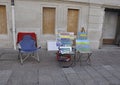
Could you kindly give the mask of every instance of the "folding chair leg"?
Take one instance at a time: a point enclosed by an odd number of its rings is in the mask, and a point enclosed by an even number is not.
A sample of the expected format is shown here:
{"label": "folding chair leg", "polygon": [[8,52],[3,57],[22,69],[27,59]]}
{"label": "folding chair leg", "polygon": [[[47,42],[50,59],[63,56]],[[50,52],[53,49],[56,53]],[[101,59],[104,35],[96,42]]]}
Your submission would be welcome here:
{"label": "folding chair leg", "polygon": [[19,50],[18,57],[18,61],[20,58],[20,52]]}
{"label": "folding chair leg", "polygon": [[29,57],[33,57],[34,58],[39,62],[40,62],[39,55],[38,56],[38,51],[32,53],[30,53],[23,58],[22,55],[22,53],[20,51],[18,57],[20,61],[20,62],[22,65],[24,61]]}
{"label": "folding chair leg", "polygon": [[92,53],[88,53],[87,63],[90,65],[91,65],[91,60],[90,55],[91,57]]}
{"label": "folding chair leg", "polygon": [[38,62],[40,62],[39,55],[38,56],[38,51],[34,52],[33,52],[31,56],[31,57],[35,58]]}
{"label": "folding chair leg", "polygon": [[18,54],[18,61],[20,58],[20,54]]}
{"label": "folding chair leg", "polygon": [[82,55],[84,55],[80,53],[79,56],[80,65],[82,66]]}
{"label": "folding chair leg", "polygon": [[88,65],[91,65],[91,60],[90,55],[91,57],[92,53],[87,53],[87,57],[86,55],[87,59],[83,60],[82,60],[82,56],[85,54],[80,53],[79,56],[80,61],[80,65],[82,65],[82,61],[86,62],[87,62]]}
{"label": "folding chair leg", "polygon": [[23,63],[22,54],[20,52],[20,61],[22,65]]}
{"label": "folding chair leg", "polygon": [[38,50],[37,53],[36,52],[37,55],[37,59],[39,63],[40,61],[38,53]]}

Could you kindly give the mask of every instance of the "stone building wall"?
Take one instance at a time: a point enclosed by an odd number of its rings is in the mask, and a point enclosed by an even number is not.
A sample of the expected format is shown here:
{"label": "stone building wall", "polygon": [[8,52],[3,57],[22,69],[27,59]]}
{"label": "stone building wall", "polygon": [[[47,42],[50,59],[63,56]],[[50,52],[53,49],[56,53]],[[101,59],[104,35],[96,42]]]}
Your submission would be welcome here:
{"label": "stone building wall", "polygon": [[[41,45],[46,48],[46,44],[47,40],[55,40],[55,34],[53,35],[43,35],[42,30],[42,18],[43,10],[42,12],[43,7],[55,7],[56,9],[56,14],[55,31],[61,29],[65,31],[67,31],[67,12],[68,8],[78,9],[80,10],[79,17],[78,31],[80,31],[81,27],[85,27],[88,33],[88,37],[90,41],[91,46],[93,49],[97,49],[101,46],[103,22],[104,22],[104,13],[105,13],[104,9],[107,8],[111,8],[120,9],[120,0],[81,0],[15,0],[15,21],[16,35],[17,37],[17,32],[23,31],[30,32],[35,32],[37,35],[38,41],[38,45]],[[4,5],[6,6],[7,14],[7,24],[8,34],[6,35],[1,35],[0,33],[0,40],[1,44],[0,47],[7,48],[13,48],[12,29],[12,25],[11,20],[12,22],[11,13],[11,5],[10,0],[0,0],[0,5]]]}

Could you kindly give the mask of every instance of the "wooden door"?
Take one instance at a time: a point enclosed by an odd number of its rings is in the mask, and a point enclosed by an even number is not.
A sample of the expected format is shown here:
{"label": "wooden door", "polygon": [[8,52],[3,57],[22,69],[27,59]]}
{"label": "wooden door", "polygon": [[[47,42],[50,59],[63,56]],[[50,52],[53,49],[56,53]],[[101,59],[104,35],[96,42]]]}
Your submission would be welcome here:
{"label": "wooden door", "polygon": [[68,17],[67,30],[69,32],[75,32],[73,33],[77,34],[78,26],[78,22],[79,14],[79,10],[77,9],[68,9]]}
{"label": "wooden door", "polygon": [[43,34],[54,34],[55,32],[55,8],[51,8],[45,7],[43,9]]}
{"label": "wooden door", "polygon": [[7,26],[6,13],[6,6],[2,5],[0,5],[0,34],[7,34]]}

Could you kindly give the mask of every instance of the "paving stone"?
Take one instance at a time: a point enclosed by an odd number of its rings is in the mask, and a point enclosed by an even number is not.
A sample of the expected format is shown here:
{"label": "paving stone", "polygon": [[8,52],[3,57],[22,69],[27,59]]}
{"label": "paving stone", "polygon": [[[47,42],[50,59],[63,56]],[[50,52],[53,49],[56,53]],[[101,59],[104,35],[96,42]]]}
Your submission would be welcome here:
{"label": "paving stone", "polygon": [[[84,83],[82,81],[72,68],[64,68],[63,71],[70,85],[84,85]],[[69,72],[69,70],[70,70],[70,71]]]}
{"label": "paving stone", "polygon": [[[96,66],[95,69],[108,81],[110,85],[119,85],[120,84],[120,80],[117,78],[103,67],[104,66]],[[109,69],[110,69],[110,68],[109,67]]]}
{"label": "paving stone", "polygon": [[85,66],[87,67],[84,67],[86,71],[90,74],[93,79],[95,79],[95,80],[98,84],[99,85],[109,85],[108,81],[95,70],[90,66]]}
{"label": "paving stone", "polygon": [[8,81],[8,80],[10,77],[12,73],[12,71],[10,70],[4,70],[0,71],[0,85],[6,85]]}
{"label": "paving stone", "polygon": [[75,70],[77,74],[84,83],[86,85],[97,85],[97,83],[94,78],[92,78],[88,72],[84,69],[84,66],[80,66],[82,67],[77,67]]}
{"label": "paving stone", "polygon": [[[62,68],[60,67],[56,58],[55,52],[49,52],[45,49],[41,49],[39,52],[40,59],[40,63],[37,62],[31,58],[25,61],[23,65],[21,65],[19,61],[17,59],[17,54],[13,51],[9,50],[0,50],[0,53],[5,52],[3,53],[7,53],[1,57],[7,59],[7,62],[6,60],[2,61],[0,61],[0,73],[2,73],[0,76],[2,76],[0,80],[0,82],[3,82],[0,85],[120,85],[120,61],[120,50],[118,49],[111,50],[107,49],[101,49],[93,51],[92,57],[91,58],[92,62],[91,66],[87,65],[80,66],[80,62],[76,62],[76,66],[68,68]],[[12,71],[11,75],[9,74],[9,70]],[[14,61],[9,60],[9,58],[14,59]],[[10,52],[11,54],[6,54]],[[8,70],[8,72],[5,71]]]}

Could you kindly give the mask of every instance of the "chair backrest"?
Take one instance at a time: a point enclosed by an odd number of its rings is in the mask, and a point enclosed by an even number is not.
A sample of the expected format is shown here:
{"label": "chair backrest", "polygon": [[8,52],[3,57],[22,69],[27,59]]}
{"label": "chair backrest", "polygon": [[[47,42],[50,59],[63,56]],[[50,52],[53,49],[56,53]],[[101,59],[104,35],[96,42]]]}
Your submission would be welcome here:
{"label": "chair backrest", "polygon": [[90,45],[90,43],[87,37],[87,34],[84,28],[82,28],[81,32],[78,32],[76,42],[76,51],[82,52],[85,53],[90,51],[91,50]]}
{"label": "chair backrest", "polygon": [[24,35],[29,35],[36,41],[37,40],[36,35],[34,32],[18,32],[17,39],[17,43],[18,43],[22,40]]}
{"label": "chair backrest", "polygon": [[86,40],[76,39],[76,51],[83,52],[85,53],[90,51],[91,50],[89,40]]}
{"label": "chair backrest", "polygon": [[33,51],[37,49],[35,44],[35,40],[33,39],[32,38],[30,35],[24,35],[23,38],[19,43],[20,46],[22,51]]}
{"label": "chair backrest", "polygon": [[77,39],[86,40],[87,38],[87,33],[85,32],[78,32],[77,37]]}
{"label": "chair backrest", "polygon": [[25,35],[29,35],[33,38],[32,39],[36,40],[35,41],[37,47],[37,38],[35,33],[33,32],[18,32],[17,39],[17,44],[22,40]]}

